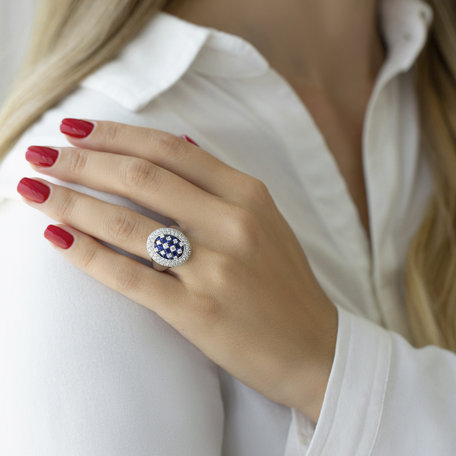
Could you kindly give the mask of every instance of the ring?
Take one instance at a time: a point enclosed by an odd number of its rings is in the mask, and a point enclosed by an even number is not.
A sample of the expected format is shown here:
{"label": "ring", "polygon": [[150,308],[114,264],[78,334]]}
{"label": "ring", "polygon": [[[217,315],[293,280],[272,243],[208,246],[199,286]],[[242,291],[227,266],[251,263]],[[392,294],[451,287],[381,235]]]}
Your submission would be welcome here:
{"label": "ring", "polygon": [[152,262],[162,266],[162,268],[154,268],[161,271],[175,267],[184,263],[189,259],[191,252],[191,246],[189,241],[185,235],[178,229],[171,227],[164,227],[155,230],[149,234],[146,244],[146,248]]}

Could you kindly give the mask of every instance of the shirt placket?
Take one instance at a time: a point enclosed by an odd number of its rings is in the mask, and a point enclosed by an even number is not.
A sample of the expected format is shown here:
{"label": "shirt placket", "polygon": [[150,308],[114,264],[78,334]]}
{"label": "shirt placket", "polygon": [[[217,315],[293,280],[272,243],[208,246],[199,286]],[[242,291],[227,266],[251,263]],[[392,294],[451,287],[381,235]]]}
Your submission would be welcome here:
{"label": "shirt placket", "polygon": [[[371,231],[371,282],[375,304],[381,317],[382,326],[396,331],[407,337],[409,332],[405,307],[400,301],[398,269],[401,262],[394,240],[394,221],[400,214],[398,207],[401,194],[406,191],[402,180],[401,159],[400,155],[407,154],[407,166],[413,167],[417,152],[413,150],[402,150],[402,134],[412,134],[411,130],[402,131],[404,112],[413,117],[414,114],[401,84],[413,84],[413,80],[405,81],[401,80],[412,66],[423,46],[426,32],[422,22],[416,21],[395,25],[395,19],[385,21],[392,29],[387,35],[390,41],[390,47],[393,51],[388,57],[379,74],[370,100],[366,112],[363,134],[363,161]],[[420,14],[423,21],[427,20],[425,11],[412,10],[410,14]]]}
{"label": "shirt placket", "polygon": [[[323,242],[330,243],[334,253],[338,258],[339,264],[346,263],[352,271],[351,276],[360,290],[358,294],[363,302],[358,302],[358,311],[374,321],[379,321],[378,309],[372,299],[373,294],[371,288],[372,262],[368,239],[363,227],[357,210],[335,160],[324,139],[305,105],[285,79],[273,69],[269,69],[267,74],[268,82],[264,89],[276,94],[276,99],[270,101],[277,104],[284,103],[287,109],[282,111],[279,116],[274,110],[269,111],[271,118],[269,122],[281,137],[295,174],[302,190],[310,200],[314,216],[319,217],[322,234],[326,238]],[[312,236],[319,236],[317,232]],[[269,83],[271,90],[267,89]]]}

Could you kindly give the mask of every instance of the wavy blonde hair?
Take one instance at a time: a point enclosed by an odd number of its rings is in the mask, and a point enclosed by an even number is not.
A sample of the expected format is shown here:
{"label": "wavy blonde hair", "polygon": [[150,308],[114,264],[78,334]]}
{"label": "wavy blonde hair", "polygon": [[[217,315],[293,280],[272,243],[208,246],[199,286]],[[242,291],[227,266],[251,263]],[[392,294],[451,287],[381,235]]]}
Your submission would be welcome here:
{"label": "wavy blonde hair", "polygon": [[431,344],[447,348],[456,352],[456,3],[452,0],[427,0],[434,10],[434,19],[428,41],[417,62],[416,82],[420,106],[420,114],[423,145],[433,164],[434,180],[434,191],[423,221],[410,246],[407,262],[406,277],[407,298],[406,302],[415,345],[420,346]]}
{"label": "wavy blonde hair", "polygon": [[[415,346],[436,345],[456,352],[456,114],[456,7],[454,0],[427,0],[434,11],[434,20],[425,46],[417,61],[416,84],[420,108],[423,147],[430,155],[435,177],[435,188],[424,219],[409,248],[406,271],[406,303],[412,330],[412,342]],[[157,11],[170,3],[164,0],[48,0],[40,0],[32,33],[30,47],[22,68],[0,112],[0,160],[5,156],[26,129],[48,109],[76,88],[83,78],[114,57],[147,24]]]}

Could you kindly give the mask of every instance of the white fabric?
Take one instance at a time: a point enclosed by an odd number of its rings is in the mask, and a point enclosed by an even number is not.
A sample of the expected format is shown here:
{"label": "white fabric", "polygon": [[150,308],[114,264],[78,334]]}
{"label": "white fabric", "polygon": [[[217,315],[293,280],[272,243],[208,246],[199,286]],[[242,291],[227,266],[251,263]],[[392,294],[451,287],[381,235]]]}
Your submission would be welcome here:
{"label": "white fabric", "polygon": [[[363,158],[372,233],[372,250],[337,165],[310,114],[291,87],[251,44],[237,36],[192,24],[161,12],[116,59],[88,77],[75,92],[49,111],[25,133],[0,167],[0,250],[2,254],[0,340],[0,453],[14,456],[101,455],[283,456],[450,455],[456,451],[456,354],[433,346],[418,350],[409,345],[410,333],[405,310],[403,282],[404,263],[409,241],[420,224],[432,184],[429,167],[418,144],[416,97],[412,84],[413,65],[423,46],[432,17],[431,8],[421,0],[383,0],[380,4],[381,23],[389,54],[380,72],[366,114],[363,135]],[[68,145],[57,129],[63,116],[114,120],[189,135],[202,147],[229,164],[263,180],[304,248],[317,278],[338,309],[339,323],[335,357],[318,425],[295,410],[270,401],[219,368],[155,314],[94,280],[62,258],[41,235],[47,225],[55,221],[24,204],[15,187],[22,176],[38,176],[23,159],[27,145]],[[133,209],[164,222],[172,222],[123,198],[51,178],[48,180]]]}

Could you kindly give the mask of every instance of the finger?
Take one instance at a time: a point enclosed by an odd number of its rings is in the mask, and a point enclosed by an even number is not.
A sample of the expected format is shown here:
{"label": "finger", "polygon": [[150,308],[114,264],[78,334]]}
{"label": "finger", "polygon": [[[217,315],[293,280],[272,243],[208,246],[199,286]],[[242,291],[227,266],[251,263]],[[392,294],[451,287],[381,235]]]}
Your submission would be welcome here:
{"label": "finger", "polygon": [[[146,246],[149,235],[155,230],[164,226],[152,219],[125,207],[105,202],[91,196],[73,190],[66,187],[53,184],[43,179],[37,178],[31,179],[25,178],[20,181],[18,189],[27,204],[43,212],[58,221],[71,226],[78,230],[151,262],[151,266],[158,271],[164,270],[152,261]],[[200,268],[209,249],[206,239],[202,239],[204,247],[199,243],[198,234],[190,238],[191,246],[199,252],[198,256],[192,253],[189,259],[181,265],[177,266],[170,271],[177,276],[189,278],[194,270]],[[48,193],[43,199],[30,200],[30,194],[24,188],[28,189],[34,183],[44,184],[43,194]],[[163,245],[163,254],[172,254],[180,247],[172,245],[168,246]],[[182,252],[175,252],[179,255]]]}
{"label": "finger", "polygon": [[151,232],[159,228],[163,228],[163,225],[128,208],[111,204],[85,194],[49,182],[43,179],[36,178],[32,181],[38,181],[46,185],[50,190],[49,195],[45,201],[41,203],[34,202],[24,198],[25,203],[43,212],[53,219],[71,226],[90,235],[122,249],[144,259],[150,259],[145,246],[148,237]]}
{"label": "finger", "polygon": [[[76,148],[64,147],[55,149],[59,151],[57,159],[51,167],[36,166],[31,163],[34,169],[39,172],[105,192],[121,195],[143,206],[174,220],[187,231],[201,225],[201,219],[207,220],[206,229],[212,230],[211,224],[212,216],[221,210],[220,205],[221,200],[171,172],[141,158],[127,156]],[[27,160],[32,161],[28,150],[26,156]],[[33,146],[29,149],[37,150],[37,146]]]}
{"label": "finger", "polygon": [[76,137],[70,136],[71,130],[66,125],[70,119],[63,119],[61,128],[62,132],[66,132],[68,140],[73,144],[79,147],[138,157],[151,161],[157,165],[170,171],[210,193],[232,202],[242,201],[242,189],[245,182],[250,176],[228,165],[201,148],[196,146],[181,138],[163,131],[150,128],[140,127],[109,121],[90,120],[95,126],[86,137]]}
{"label": "finger", "polygon": [[[67,248],[58,247],[51,243],[63,256],[76,266],[105,285],[155,312],[169,322],[172,314],[176,312],[176,306],[184,299],[185,289],[180,280],[172,275],[156,271],[130,258],[120,254],[98,242],[86,234],[66,225],[56,225],[74,237],[71,245]],[[57,236],[62,232],[48,227],[45,232],[45,237],[54,242],[61,242]]]}
{"label": "finger", "polygon": [[[42,211],[54,219],[69,225],[79,230],[144,259],[151,261],[146,245],[149,234],[159,228],[163,228],[163,225],[128,208],[111,204],[61,186],[50,183],[42,179],[30,179],[45,185],[49,190],[47,198],[40,203],[32,201],[24,197],[24,201],[31,206]],[[22,179],[18,187],[19,190],[28,184],[27,179]],[[187,264],[178,267],[178,274],[182,273]],[[176,250],[172,245],[171,251]]]}

